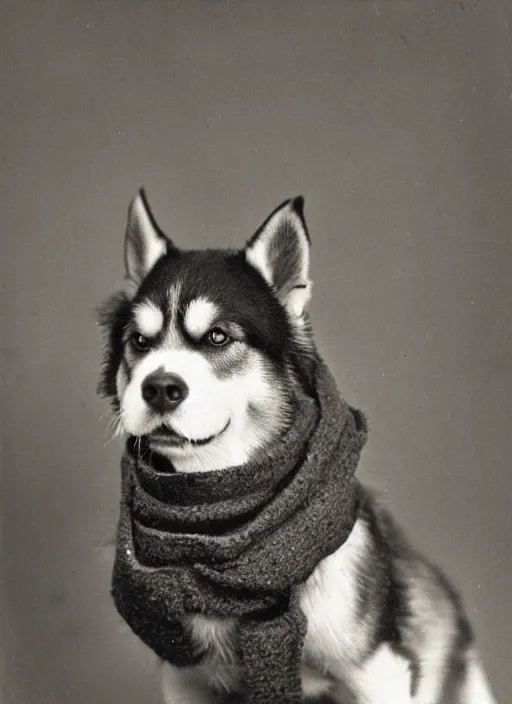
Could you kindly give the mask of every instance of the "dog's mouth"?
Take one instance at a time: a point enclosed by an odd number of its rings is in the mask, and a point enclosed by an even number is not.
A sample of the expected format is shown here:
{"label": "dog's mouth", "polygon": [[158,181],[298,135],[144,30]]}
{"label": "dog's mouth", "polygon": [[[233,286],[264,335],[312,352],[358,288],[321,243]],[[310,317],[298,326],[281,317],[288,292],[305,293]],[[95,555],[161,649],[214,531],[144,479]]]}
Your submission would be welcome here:
{"label": "dog's mouth", "polygon": [[146,437],[151,445],[181,448],[185,446],[203,446],[208,444],[219,437],[226,431],[230,424],[229,419],[220,432],[203,438],[189,438],[178,433],[173,429],[164,425],[159,426]]}

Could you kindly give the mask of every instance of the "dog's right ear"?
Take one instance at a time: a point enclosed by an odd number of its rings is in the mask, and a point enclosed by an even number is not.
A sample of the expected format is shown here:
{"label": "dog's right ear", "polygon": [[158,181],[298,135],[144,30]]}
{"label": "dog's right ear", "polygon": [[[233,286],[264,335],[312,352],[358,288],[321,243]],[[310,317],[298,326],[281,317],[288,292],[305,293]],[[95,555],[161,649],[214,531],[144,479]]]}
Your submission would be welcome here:
{"label": "dog's right ear", "polygon": [[160,258],[166,255],[173,246],[169,239],[165,236],[158,226],[150,209],[144,189],[141,188],[129,205],[126,231],[124,252],[126,275],[130,289],[136,290],[142,281]]}

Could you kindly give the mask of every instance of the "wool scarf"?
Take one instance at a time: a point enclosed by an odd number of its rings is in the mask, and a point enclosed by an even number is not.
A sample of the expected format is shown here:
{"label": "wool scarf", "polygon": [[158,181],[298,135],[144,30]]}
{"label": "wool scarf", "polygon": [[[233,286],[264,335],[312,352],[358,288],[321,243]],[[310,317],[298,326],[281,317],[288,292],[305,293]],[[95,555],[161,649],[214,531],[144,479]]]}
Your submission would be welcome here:
{"label": "wool scarf", "polygon": [[295,704],[302,701],[300,673],[306,622],[299,604],[297,586],[304,582],[322,559],[336,550],[348,537],[356,518],[359,486],[354,474],[368,432],[365,416],[342,400],[328,368],[320,360],[317,365],[314,397],[305,394],[298,399],[294,421],[283,437],[256,461],[221,470],[185,474],[176,472],[167,460],[148,459],[131,437],[122,460],[121,504],[111,591],[116,607],[135,634],[161,658],[178,666],[193,665],[205,654],[194,649],[182,617],[196,613],[239,617],[236,640],[242,669],[245,700],[251,704]]}

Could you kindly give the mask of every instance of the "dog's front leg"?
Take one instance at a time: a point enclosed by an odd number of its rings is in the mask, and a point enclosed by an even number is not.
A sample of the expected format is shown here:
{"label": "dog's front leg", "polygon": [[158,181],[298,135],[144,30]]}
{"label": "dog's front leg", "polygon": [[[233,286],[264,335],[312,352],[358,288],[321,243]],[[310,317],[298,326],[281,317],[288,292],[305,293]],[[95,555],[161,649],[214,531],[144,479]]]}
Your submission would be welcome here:
{"label": "dog's front leg", "polygon": [[163,697],[165,704],[216,704],[218,700],[205,679],[199,667],[193,667],[179,668],[167,663],[163,663],[162,668],[162,687]]}

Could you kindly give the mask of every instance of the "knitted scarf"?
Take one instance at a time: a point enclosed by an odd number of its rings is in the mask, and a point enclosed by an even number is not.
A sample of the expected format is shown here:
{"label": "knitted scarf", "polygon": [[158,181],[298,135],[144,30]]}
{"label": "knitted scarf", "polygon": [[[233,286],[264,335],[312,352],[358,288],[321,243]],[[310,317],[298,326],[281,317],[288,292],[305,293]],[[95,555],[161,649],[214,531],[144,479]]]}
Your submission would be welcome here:
{"label": "knitted scarf", "polygon": [[355,522],[358,499],[358,484],[354,477],[360,453],[368,435],[365,417],[341,398],[329,370],[320,360],[316,375],[316,399],[304,395],[298,402],[298,410],[292,426],[267,454],[256,462],[221,470],[186,474],[176,472],[166,460],[162,466],[142,457],[133,438],[129,440],[122,462],[122,490],[112,588],[115,606],[131,628],[159,657],[181,667],[198,662],[203,654],[194,650],[182,618],[193,613],[238,616],[237,642],[247,701],[251,704],[293,704],[302,701],[300,672],[306,624],[295,587],[306,580],[319,562],[345,542]]}

